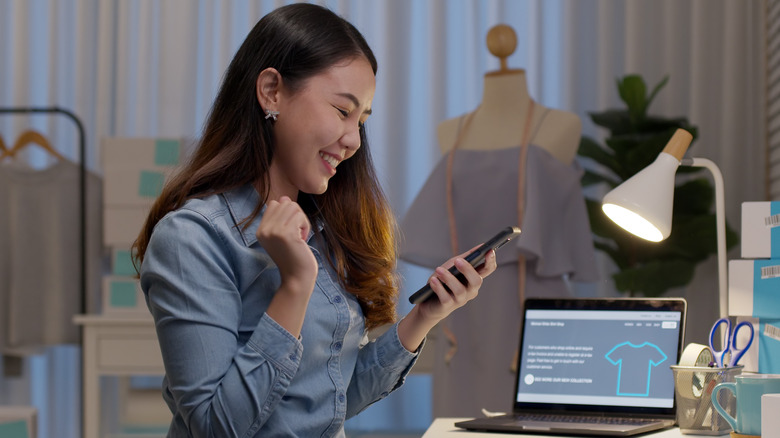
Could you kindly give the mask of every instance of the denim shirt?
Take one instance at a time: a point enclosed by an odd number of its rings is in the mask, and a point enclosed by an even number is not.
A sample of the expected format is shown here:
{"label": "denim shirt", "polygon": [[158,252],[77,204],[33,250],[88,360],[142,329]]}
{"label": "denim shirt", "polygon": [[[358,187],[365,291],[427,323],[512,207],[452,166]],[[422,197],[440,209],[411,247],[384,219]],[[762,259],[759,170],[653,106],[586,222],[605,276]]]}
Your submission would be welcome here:
{"label": "denim shirt", "polygon": [[401,385],[418,356],[401,346],[396,325],[369,343],[361,309],[355,297],[343,289],[325,257],[326,248],[317,248],[317,239],[309,237],[309,244],[319,264],[318,278],[309,303],[300,337],[296,338],[264,313],[280,284],[279,272],[273,261],[258,243],[254,234],[262,215],[243,228],[237,224],[249,216],[259,201],[258,193],[249,185],[229,192],[189,201],[181,208],[165,216],[154,229],[141,270],[141,285],[154,320],[165,367],[163,397],[174,415],[168,437],[344,437],[344,420],[386,396]]}

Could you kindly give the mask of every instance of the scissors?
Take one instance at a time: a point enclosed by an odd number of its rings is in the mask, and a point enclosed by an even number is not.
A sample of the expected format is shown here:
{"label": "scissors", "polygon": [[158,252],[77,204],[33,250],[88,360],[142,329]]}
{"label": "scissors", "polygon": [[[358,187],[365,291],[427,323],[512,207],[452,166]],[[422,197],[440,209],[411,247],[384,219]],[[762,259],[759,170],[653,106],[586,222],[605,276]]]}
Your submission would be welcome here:
{"label": "scissors", "polygon": [[[731,329],[731,321],[727,318],[720,318],[714,324],[710,332],[709,345],[712,352],[714,360],[718,367],[727,367],[731,365],[736,365],[750,347],[754,338],[754,329],[752,323],[744,320],[735,326],[733,333]],[[737,334],[742,327],[748,327],[750,336],[745,346],[741,350],[737,346]],[[723,349],[716,349],[714,339],[720,325],[726,323],[726,333],[722,343]]]}

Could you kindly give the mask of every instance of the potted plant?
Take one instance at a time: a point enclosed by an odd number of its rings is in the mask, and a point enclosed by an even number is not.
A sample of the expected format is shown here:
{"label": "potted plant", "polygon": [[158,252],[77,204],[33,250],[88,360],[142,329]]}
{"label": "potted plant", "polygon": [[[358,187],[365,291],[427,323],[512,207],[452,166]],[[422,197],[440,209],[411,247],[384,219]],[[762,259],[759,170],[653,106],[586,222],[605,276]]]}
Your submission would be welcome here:
{"label": "potted plant", "polygon": [[[692,280],[696,266],[717,251],[716,222],[712,207],[714,199],[714,191],[710,180],[703,176],[700,169],[682,166],[678,170],[676,177],[671,235],[664,241],[657,243],[645,241],[628,233],[608,219],[601,209],[601,199],[586,199],[595,248],[603,252],[615,263],[617,270],[612,276],[617,290],[630,296],[659,296],[669,289],[686,285]],[[648,93],[644,80],[638,75],[628,75],[617,79],[618,92],[626,108],[587,113],[595,124],[608,130],[603,146],[592,138],[583,135],[578,151],[579,156],[592,161],[583,175],[582,184],[586,188],[601,183],[611,190],[653,162],[676,130],[680,127],[690,132],[696,141],[697,129],[684,118],[668,118],[648,115],[648,109],[654,98],[669,80],[667,76]],[[727,225],[727,249],[738,243],[738,235]]]}

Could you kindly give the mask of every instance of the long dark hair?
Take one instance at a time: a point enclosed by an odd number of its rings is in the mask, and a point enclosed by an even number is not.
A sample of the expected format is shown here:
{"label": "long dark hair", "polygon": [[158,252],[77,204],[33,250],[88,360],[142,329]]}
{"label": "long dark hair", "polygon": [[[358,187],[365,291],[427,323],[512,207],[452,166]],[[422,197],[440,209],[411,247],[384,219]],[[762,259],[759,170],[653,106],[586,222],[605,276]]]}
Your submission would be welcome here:
{"label": "long dark hair", "polygon": [[[256,98],[255,87],[257,76],[264,69],[272,67],[279,71],[287,86],[294,90],[299,89],[307,79],[346,59],[362,57],[368,60],[375,74],[377,70],[376,59],[364,38],[353,25],[326,8],[306,3],[298,3],[279,8],[266,15],[255,25],[231,61],[206,123],[202,138],[188,163],[166,185],[151,209],[145,224],[133,246],[134,263],[141,265],[155,225],[166,214],[182,206],[187,200],[227,191],[248,184],[254,184],[259,190],[261,202],[243,225],[258,215],[268,196],[269,180],[268,170],[274,155],[273,125],[265,116]],[[364,127],[360,127],[361,146],[352,158],[340,164],[338,173],[329,181],[328,190],[322,195],[300,194],[298,201],[313,221],[324,226],[319,237],[325,239],[332,253],[328,256],[344,287],[358,299],[366,316],[366,325],[370,328],[394,321],[398,287],[396,273],[396,244],[397,226],[390,206],[377,180]]]}

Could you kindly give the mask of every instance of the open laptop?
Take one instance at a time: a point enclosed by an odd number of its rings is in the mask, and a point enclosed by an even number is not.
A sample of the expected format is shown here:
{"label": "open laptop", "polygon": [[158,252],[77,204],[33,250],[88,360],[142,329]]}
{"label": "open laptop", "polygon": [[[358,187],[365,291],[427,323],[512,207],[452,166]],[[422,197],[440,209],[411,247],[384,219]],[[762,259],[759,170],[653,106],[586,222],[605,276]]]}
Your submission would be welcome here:
{"label": "open laptop", "polygon": [[674,379],[670,366],[678,363],[684,336],[687,306],[686,301],[680,298],[609,298],[605,299],[526,299],[515,386],[506,390],[512,393],[513,409],[512,414],[455,422],[458,428],[483,431],[569,435],[628,436],[674,426],[675,420]]}

